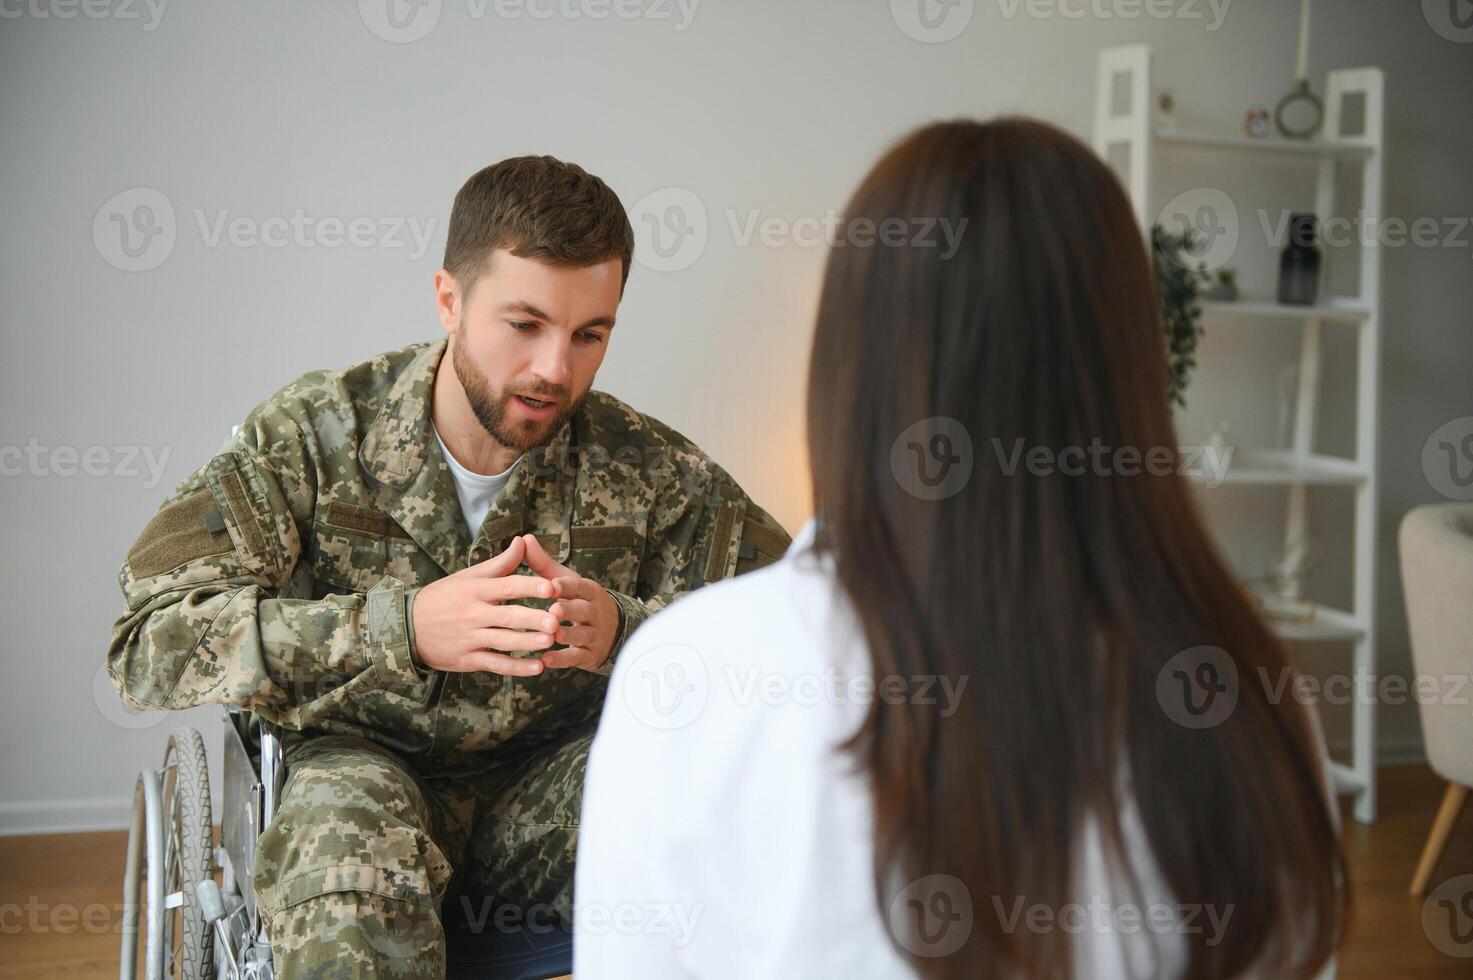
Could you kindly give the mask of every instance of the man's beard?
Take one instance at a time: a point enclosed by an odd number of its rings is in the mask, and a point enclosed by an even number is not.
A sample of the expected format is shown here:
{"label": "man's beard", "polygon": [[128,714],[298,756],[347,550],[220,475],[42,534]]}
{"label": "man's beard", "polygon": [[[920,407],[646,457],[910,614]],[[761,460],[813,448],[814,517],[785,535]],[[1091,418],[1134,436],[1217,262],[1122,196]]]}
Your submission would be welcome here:
{"label": "man's beard", "polygon": [[500,444],[514,450],[525,452],[547,444],[579,407],[582,399],[571,401],[567,387],[534,383],[530,389],[514,393],[538,399],[557,400],[563,407],[561,412],[546,423],[517,417],[508,411],[506,402],[512,394],[505,391],[493,393],[490,384],[464,352],[463,327],[452,346],[452,363],[472,410],[485,431]]}

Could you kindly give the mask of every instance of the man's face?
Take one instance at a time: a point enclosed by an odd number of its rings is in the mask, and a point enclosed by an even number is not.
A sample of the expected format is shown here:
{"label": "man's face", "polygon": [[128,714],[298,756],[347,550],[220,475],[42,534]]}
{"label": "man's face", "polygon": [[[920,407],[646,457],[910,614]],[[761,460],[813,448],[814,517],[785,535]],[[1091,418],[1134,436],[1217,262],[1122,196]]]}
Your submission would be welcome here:
{"label": "man's face", "polygon": [[449,332],[452,364],[480,425],[499,443],[520,453],[547,443],[583,400],[606,353],[621,293],[622,263],[617,257],[593,266],[575,267],[556,266],[496,249],[486,270],[465,295],[465,285],[440,293],[441,321]]}

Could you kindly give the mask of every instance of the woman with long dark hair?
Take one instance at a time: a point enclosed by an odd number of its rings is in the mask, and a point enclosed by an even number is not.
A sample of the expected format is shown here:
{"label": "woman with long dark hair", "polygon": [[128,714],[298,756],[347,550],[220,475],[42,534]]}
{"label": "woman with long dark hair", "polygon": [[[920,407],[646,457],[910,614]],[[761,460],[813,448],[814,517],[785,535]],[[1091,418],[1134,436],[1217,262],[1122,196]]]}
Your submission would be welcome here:
{"label": "woman with long dark hair", "polygon": [[589,764],[575,893],[579,917],[575,969],[578,977],[814,976],[1308,978],[1329,963],[1345,929],[1348,893],[1316,720],[1277,683],[1288,669],[1284,647],[1257,617],[1220,557],[1178,472],[1159,309],[1145,245],[1119,182],[1089,149],[1054,127],[1024,119],[934,124],[912,134],[879,160],[850,201],[826,270],[811,357],[807,419],[815,517],[780,563],[696,593],[645,624],[620,655]]}

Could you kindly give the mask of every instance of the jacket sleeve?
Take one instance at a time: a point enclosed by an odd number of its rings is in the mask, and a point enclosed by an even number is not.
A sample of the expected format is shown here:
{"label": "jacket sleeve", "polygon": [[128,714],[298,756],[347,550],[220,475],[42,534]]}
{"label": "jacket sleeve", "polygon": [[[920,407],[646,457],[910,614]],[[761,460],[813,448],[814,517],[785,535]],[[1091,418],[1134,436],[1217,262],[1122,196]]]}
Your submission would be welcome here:
{"label": "jacket sleeve", "polygon": [[620,609],[620,627],[611,655],[596,672],[608,675],[624,642],[644,620],[682,595],[707,584],[757,569],[780,559],[792,540],[784,528],[769,514],[753,502],[731,476],[715,464],[705,460],[700,479],[682,479],[657,498],[649,523],[649,536],[635,596],[610,591]]}
{"label": "jacket sleeve", "polygon": [[334,705],[368,689],[387,689],[419,702],[427,695],[426,678],[410,660],[404,584],[387,576],[365,595],[332,595],[313,601],[311,564],[303,549],[311,529],[315,485],[305,442],[296,426],[278,426],[276,435],[248,420],[241,436],[173,489],[131,548],[118,574],[127,608],[114,623],[107,659],[110,678],[126,703],[137,709],[181,709],[207,703],[234,704],[290,729],[303,729]]}

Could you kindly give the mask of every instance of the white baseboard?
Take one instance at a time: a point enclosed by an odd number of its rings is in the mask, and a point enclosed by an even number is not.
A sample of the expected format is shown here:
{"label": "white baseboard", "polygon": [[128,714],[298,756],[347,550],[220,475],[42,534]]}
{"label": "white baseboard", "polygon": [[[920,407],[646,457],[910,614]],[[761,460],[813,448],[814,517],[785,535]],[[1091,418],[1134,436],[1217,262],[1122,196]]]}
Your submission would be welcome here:
{"label": "white baseboard", "polygon": [[10,836],[116,830],[127,830],[131,818],[132,796],[109,798],[93,798],[15,802],[0,802],[0,836]]}

